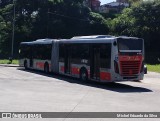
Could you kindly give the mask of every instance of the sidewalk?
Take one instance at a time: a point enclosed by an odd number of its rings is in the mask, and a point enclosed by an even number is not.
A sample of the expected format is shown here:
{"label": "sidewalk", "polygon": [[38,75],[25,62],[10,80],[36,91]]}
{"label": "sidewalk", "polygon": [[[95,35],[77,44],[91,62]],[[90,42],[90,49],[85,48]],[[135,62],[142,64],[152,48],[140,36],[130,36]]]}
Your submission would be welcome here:
{"label": "sidewalk", "polygon": [[19,65],[15,64],[0,64],[0,66],[7,67],[19,67]]}
{"label": "sidewalk", "polygon": [[144,75],[144,80],[142,80],[142,82],[147,83],[153,84],[157,84],[160,85],[160,73],[154,72],[147,72],[149,73]]}

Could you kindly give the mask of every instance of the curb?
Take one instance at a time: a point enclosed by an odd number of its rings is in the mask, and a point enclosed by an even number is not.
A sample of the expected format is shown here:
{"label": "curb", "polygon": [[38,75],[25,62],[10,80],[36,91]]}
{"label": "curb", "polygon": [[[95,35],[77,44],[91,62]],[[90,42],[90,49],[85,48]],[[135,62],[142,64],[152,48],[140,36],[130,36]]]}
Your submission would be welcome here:
{"label": "curb", "polygon": [[0,66],[7,67],[21,67],[19,65],[15,64],[0,64]]}

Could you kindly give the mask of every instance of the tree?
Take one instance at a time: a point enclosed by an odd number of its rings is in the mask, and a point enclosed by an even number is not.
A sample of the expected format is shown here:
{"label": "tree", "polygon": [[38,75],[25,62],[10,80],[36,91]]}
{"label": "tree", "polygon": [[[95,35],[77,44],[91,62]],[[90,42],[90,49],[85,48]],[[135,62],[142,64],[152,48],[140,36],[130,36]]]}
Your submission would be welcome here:
{"label": "tree", "polygon": [[[96,13],[91,12],[91,10],[83,4],[83,0],[29,0],[16,0],[16,8],[15,31],[15,35],[14,50],[15,50],[14,54],[16,58],[18,55],[18,51],[19,43],[23,41],[32,41],[41,38],[70,38],[74,36],[88,35],[93,34],[105,34],[108,32],[108,28],[106,20],[100,15]],[[5,57],[8,57],[10,52],[12,32],[13,10],[13,6],[12,2],[6,2],[0,10],[0,26],[2,31],[0,31],[0,47],[2,47],[0,52],[1,55],[5,55]]]}
{"label": "tree", "polygon": [[[160,12],[160,0],[155,0],[153,1],[146,1],[135,4],[130,8],[125,9],[122,13],[121,15],[120,15],[112,21],[111,20],[112,33],[116,33],[118,35],[122,35],[135,36],[139,37],[144,38],[145,42],[146,49],[147,53],[152,52],[154,52],[156,61],[159,55],[160,47],[159,49],[160,41],[159,42],[160,34],[160,16],[159,18]],[[152,60],[153,62],[153,59]]]}
{"label": "tree", "polygon": [[106,18],[105,20],[103,16],[97,13],[91,12],[90,15],[90,21],[91,19],[90,23],[90,27],[92,31],[91,35],[92,34],[96,34],[94,35],[98,34],[96,35],[101,34],[108,34],[109,32],[108,23],[107,25],[107,21]]}
{"label": "tree", "polygon": [[11,37],[12,23],[11,21],[12,17],[12,13],[9,11],[12,9],[12,5],[10,4],[7,5],[2,8],[4,9],[0,9],[0,58],[6,57],[5,56],[5,55],[9,56],[10,48],[7,48],[10,46],[11,47],[10,43]]}

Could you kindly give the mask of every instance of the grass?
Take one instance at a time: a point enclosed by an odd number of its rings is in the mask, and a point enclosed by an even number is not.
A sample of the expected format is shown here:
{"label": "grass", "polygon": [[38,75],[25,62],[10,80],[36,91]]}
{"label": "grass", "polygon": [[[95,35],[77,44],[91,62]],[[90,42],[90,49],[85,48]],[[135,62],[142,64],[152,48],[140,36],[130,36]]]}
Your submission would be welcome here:
{"label": "grass", "polygon": [[11,61],[7,60],[9,59],[2,59],[1,61],[0,59],[0,64],[13,64],[19,64],[18,60],[12,60],[12,62],[12,63],[11,62]]}
{"label": "grass", "polygon": [[153,65],[147,64],[147,67],[148,71],[155,72],[156,72],[160,73],[160,64]]}

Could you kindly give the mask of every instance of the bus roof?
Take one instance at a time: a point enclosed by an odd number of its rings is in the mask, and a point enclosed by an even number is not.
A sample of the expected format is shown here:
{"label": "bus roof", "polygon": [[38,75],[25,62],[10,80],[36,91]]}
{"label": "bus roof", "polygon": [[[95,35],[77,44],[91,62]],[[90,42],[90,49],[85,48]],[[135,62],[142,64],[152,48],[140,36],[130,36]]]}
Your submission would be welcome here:
{"label": "bus roof", "polygon": [[93,35],[89,36],[76,36],[70,39],[90,39],[103,38],[111,38],[115,36],[107,35]]}
{"label": "bus roof", "polygon": [[112,38],[113,39],[109,38],[102,38],[104,39],[100,38],[95,38],[89,39],[91,38],[85,39],[87,38],[83,39],[85,38],[80,39],[82,38],[78,39],[72,39],[60,40],[59,43],[111,43],[112,40],[116,40]]}
{"label": "bus roof", "polygon": [[133,37],[121,36],[117,37],[109,35],[93,35],[91,36],[84,36],[74,37],[70,39],[39,39],[35,41],[25,42],[20,43],[23,44],[30,44],[28,45],[33,44],[50,44],[55,42],[62,43],[110,43],[118,39],[118,38],[131,39],[138,39],[140,38]]}
{"label": "bus roof", "polygon": [[91,36],[84,36],[74,37],[70,39],[62,40],[58,41],[61,43],[109,43],[113,42],[119,38],[128,39],[137,39],[139,38],[133,37],[121,36],[117,37],[109,35],[93,35]]}
{"label": "bus roof", "polygon": [[50,44],[54,41],[56,40],[53,39],[39,39],[35,41],[25,42],[21,42],[21,44],[29,44],[27,45],[34,44]]}

